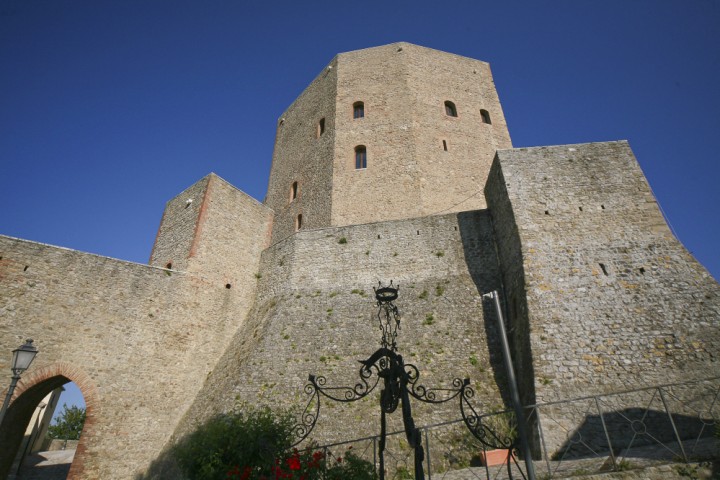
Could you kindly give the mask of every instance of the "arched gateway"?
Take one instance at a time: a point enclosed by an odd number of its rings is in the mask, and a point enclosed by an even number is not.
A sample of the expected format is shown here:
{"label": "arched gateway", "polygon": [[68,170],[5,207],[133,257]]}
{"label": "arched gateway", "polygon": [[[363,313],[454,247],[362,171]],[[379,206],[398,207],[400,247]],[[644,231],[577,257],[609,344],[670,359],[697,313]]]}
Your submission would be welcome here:
{"label": "arched gateway", "polygon": [[99,412],[99,404],[96,388],[89,376],[80,367],[64,362],[42,367],[36,370],[30,369],[19,383],[5,417],[0,428],[0,445],[4,445],[0,450],[0,478],[4,478],[8,474],[22,442],[23,436],[37,406],[50,392],[70,382],[74,382],[82,392],[86,403],[86,420],[81,438],[67,479],[81,478],[85,453],[85,439],[93,435],[94,424]]}

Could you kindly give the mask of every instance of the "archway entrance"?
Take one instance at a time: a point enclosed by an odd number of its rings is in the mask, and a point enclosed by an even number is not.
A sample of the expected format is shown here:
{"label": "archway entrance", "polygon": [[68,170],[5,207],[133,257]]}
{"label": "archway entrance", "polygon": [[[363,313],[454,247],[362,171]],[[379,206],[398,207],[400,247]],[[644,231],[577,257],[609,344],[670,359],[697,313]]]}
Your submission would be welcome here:
{"label": "archway entrance", "polygon": [[[74,381],[85,398],[87,412],[91,411],[92,392],[89,396],[80,379],[72,378],[79,375],[68,375],[60,365],[41,369],[23,379],[0,427],[0,468],[0,478],[13,478],[19,480],[26,478],[54,480],[58,479],[73,478],[82,469],[82,459],[74,456],[72,451],[61,451],[63,445],[73,450],[80,445],[76,442],[58,442],[53,446],[44,439],[48,421],[46,411],[54,410],[56,414],[62,411],[62,405],[56,411],[51,403],[58,403],[58,397],[64,386]],[[56,453],[49,452],[43,455],[37,455],[38,450],[54,448],[61,449]]]}

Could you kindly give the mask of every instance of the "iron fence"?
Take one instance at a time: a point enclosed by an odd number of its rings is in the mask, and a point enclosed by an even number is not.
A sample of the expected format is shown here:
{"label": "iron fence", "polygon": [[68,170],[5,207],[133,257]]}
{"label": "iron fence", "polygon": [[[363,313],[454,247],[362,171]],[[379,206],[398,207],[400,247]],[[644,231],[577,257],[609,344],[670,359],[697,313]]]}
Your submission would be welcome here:
{"label": "iron fence", "polygon": [[[530,444],[537,478],[545,480],[587,474],[640,468],[677,462],[694,462],[720,460],[720,376],[710,379],[651,387],[528,406],[524,408],[526,424],[530,433]],[[456,480],[528,478],[525,461],[518,459],[518,451],[499,453],[510,464],[488,465],[488,453],[459,420],[420,427],[425,451],[425,473],[429,480]],[[385,454],[385,478],[399,480],[414,479],[413,450],[408,444],[402,431],[388,433]],[[328,467],[351,451],[354,455],[377,466],[379,435],[317,447],[324,452]],[[510,410],[482,415],[482,421],[513,434],[514,415]]]}

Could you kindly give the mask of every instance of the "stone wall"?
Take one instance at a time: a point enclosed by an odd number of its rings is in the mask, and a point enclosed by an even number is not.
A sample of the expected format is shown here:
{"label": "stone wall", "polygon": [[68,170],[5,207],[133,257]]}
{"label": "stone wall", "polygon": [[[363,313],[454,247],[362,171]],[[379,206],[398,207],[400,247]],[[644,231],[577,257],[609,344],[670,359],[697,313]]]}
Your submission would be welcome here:
{"label": "stone wall", "polygon": [[[332,224],[337,226],[415,217],[484,208],[485,203],[482,192],[496,148],[512,147],[489,65],[484,62],[402,42],[338,55],[337,128],[333,179]],[[353,149],[358,145],[366,145],[368,161],[367,169],[356,170]],[[352,106],[355,101],[364,101],[365,118],[353,119]],[[452,101],[457,109],[457,117],[447,116],[444,101]],[[489,111],[491,124],[482,123],[481,110]]]}
{"label": "stone wall", "polygon": [[[297,215],[302,214],[304,228],[348,225],[478,209],[485,206],[482,190],[496,149],[512,147],[502,110],[487,63],[405,43],[396,44],[339,54],[308,87],[279,120],[266,204],[276,212],[273,234],[274,243],[294,232]],[[359,146],[366,146],[368,168],[356,169],[355,148]],[[444,105],[445,100],[454,102],[458,111],[457,117],[447,116]],[[364,118],[353,118],[353,104],[364,102]],[[292,182],[298,182],[300,197],[291,201],[290,194]],[[325,118],[325,134],[317,136],[319,118]],[[480,110],[488,111],[491,123],[483,123]]]}
{"label": "stone wall", "polygon": [[720,287],[670,232],[626,141],[499,151],[486,189],[500,248],[508,296],[515,300],[509,307],[516,328],[529,340],[524,355],[531,360],[538,403],[703,378],[717,373],[720,350]]}
{"label": "stone wall", "polygon": [[[232,409],[237,403],[266,404],[281,407],[304,407],[307,398],[303,391],[309,372],[326,376],[330,385],[352,385],[358,380],[359,360],[369,357],[381,344],[372,287],[379,281],[400,283],[400,297],[396,303],[402,315],[399,349],[406,361],[419,367],[423,386],[450,387],[452,379],[471,377],[479,410],[501,407],[503,400],[497,384],[504,385],[503,369],[499,362],[492,305],[482,301],[481,294],[501,287],[489,215],[484,210],[409,220],[302,231],[264,251],[256,305],[207,382],[176,436],[186,433],[193,425],[216,413]],[[352,405],[324,403],[314,437],[321,442],[377,434],[379,422],[378,391]],[[414,401],[416,423],[423,425],[460,417],[457,402],[441,407],[428,407]],[[391,417],[391,429],[401,428],[400,412]]]}
{"label": "stone wall", "polygon": [[[337,78],[337,60],[333,59],[329,64],[281,116],[278,122],[271,170],[265,204],[275,212],[272,234],[273,243],[296,231],[297,216],[302,214],[302,228],[315,228],[329,225],[330,221],[334,148],[335,126],[335,102]],[[294,181],[298,183],[298,197],[291,200],[291,188]],[[324,132],[320,136],[318,123],[324,118]]]}
{"label": "stone wall", "polygon": [[[160,451],[251,307],[255,292],[260,252],[268,240],[270,210],[215,176],[207,177],[170,203],[159,243],[166,236],[184,247],[167,249],[173,256],[157,256],[158,261],[186,265],[186,272],[136,264],[61,248],[0,236],[0,350],[10,351],[31,337],[41,351],[29,371],[24,375],[3,425],[2,444],[11,446],[0,453],[0,474],[7,468],[10,456],[35,406],[47,392],[71,380],[78,384],[87,402],[88,418],[71,472],[71,478],[127,478],[144,469]],[[173,221],[173,216],[184,213],[185,195],[189,192],[204,199],[188,219]],[[0,383],[9,384],[9,358],[0,356]],[[184,256],[189,249],[194,252],[189,259]]]}

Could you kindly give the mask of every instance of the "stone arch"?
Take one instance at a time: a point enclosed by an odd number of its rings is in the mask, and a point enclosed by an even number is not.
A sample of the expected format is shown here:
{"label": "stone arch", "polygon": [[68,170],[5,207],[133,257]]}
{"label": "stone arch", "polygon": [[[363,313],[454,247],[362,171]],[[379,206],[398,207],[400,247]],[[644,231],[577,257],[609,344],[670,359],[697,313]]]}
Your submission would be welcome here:
{"label": "stone arch", "polygon": [[25,374],[18,384],[5,417],[0,427],[0,444],[7,448],[0,449],[0,478],[5,478],[9,472],[27,426],[37,405],[49,392],[69,382],[74,382],[78,387],[83,395],[86,405],[86,419],[74,459],[68,474],[67,479],[81,478],[86,454],[87,440],[95,435],[94,431],[96,422],[99,415],[99,394],[93,381],[83,370],[76,365],[65,362],[60,362],[36,369]]}

